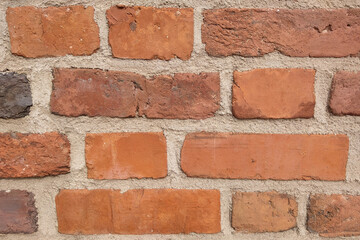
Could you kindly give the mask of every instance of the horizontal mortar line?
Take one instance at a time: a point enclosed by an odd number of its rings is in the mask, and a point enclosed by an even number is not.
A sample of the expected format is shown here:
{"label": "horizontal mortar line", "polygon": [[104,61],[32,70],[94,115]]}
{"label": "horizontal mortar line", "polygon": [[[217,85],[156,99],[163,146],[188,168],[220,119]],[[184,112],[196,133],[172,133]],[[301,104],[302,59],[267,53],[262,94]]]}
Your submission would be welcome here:
{"label": "horizontal mortar line", "polygon": [[307,134],[312,133],[316,134],[337,133],[354,133],[359,132],[358,127],[360,121],[360,117],[334,117],[326,119],[328,122],[323,123],[313,119],[265,120],[259,119],[245,120],[235,119],[230,116],[218,116],[203,120],[152,119],[140,118],[127,118],[125,119],[119,118],[97,117],[93,118],[89,117],[69,118],[49,115],[47,119],[39,122],[36,116],[23,119],[9,120],[0,119],[0,131],[5,132],[7,131],[32,132],[55,131],[80,133],[91,132],[95,133],[98,132],[127,131],[140,131],[144,132],[153,131],[163,131],[161,130],[180,132],[194,132],[203,131],[226,132],[251,133],[272,133]]}
{"label": "horizontal mortar line", "polygon": [[20,70],[28,68],[31,69],[36,65],[42,66],[48,66],[50,69],[58,67],[68,68],[72,67],[79,68],[98,68],[106,70],[122,71],[132,71],[141,74],[156,74],[159,72],[172,74],[181,71],[194,72],[207,71],[227,71],[235,69],[241,71],[249,70],[255,68],[315,68],[319,70],[323,70],[334,71],[338,69],[353,71],[360,70],[359,66],[360,62],[360,58],[305,58],[289,57],[276,53],[272,53],[263,57],[245,58],[238,56],[233,56],[222,58],[218,58],[206,56],[195,57],[187,61],[176,59],[168,61],[158,60],[140,60],[118,59],[108,56],[98,56],[94,55],[84,57],[68,56],[53,58],[23,59],[25,58],[11,56],[4,59],[0,64],[0,69]]}
{"label": "horizontal mortar line", "polygon": [[124,192],[131,189],[159,189],[163,188],[186,189],[229,189],[233,191],[243,191],[250,192],[275,190],[280,192],[289,193],[304,193],[351,194],[360,194],[360,182],[356,181],[349,182],[337,181],[339,182],[317,181],[298,181],[294,180],[290,181],[264,180],[244,180],[214,179],[178,178],[168,178],[153,180],[146,180],[142,179],[136,180],[92,180],[85,177],[74,174],[68,174],[68,176],[48,177],[43,178],[15,179],[4,179],[0,180],[2,190],[17,189],[40,192],[45,192],[49,191],[49,187],[54,191],[62,189],[118,189]]}

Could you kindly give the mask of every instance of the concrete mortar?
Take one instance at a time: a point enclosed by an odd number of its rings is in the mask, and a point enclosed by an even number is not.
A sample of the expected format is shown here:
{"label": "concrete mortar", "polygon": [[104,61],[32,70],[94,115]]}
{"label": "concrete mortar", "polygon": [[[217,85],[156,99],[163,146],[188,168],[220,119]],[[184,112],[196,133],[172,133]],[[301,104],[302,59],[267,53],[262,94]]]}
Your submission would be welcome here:
{"label": "concrete mortar", "polygon": [[[206,9],[231,7],[240,8],[360,8],[360,0],[214,0],[210,1],[190,0],[128,0],[124,1],[102,0],[16,0],[1,0],[0,5],[0,71],[7,70],[26,74],[30,80],[34,105],[29,116],[14,120],[0,120],[0,132],[16,131],[26,133],[41,133],[51,131],[58,131],[67,135],[71,144],[71,174],[54,177],[23,179],[0,179],[0,190],[21,189],[30,191],[35,194],[39,228],[37,233],[29,235],[0,235],[0,239],[36,240],[41,239],[150,239],[247,239],[251,240],[286,239],[322,239],[316,235],[306,230],[306,208],[309,195],[315,193],[323,193],[360,194],[360,117],[345,116],[341,117],[332,116],[327,110],[328,96],[333,74],[339,70],[360,71],[360,59],[355,57],[339,58],[292,58],[275,53],[255,58],[245,58],[237,56],[222,58],[209,57],[206,53],[201,38],[202,11]],[[221,106],[215,117],[203,120],[172,120],[139,118],[125,119],[102,117],[88,117],[68,118],[50,114],[49,105],[52,83],[52,71],[54,67],[96,68],[112,70],[135,72],[149,77],[160,74],[173,74],[179,72],[219,72],[221,79]],[[340,133],[349,135],[350,143],[346,182],[299,181],[277,181],[209,179],[187,178],[180,168],[180,152],[186,133],[199,131],[254,133],[328,134]],[[153,235],[135,236],[113,235],[79,236],[63,235],[58,233],[55,205],[55,197],[59,189],[77,189],[86,188],[90,189],[109,188],[125,190],[138,188],[220,189],[221,193],[221,219],[222,229],[221,233],[209,235],[200,234],[178,235]],[[154,60],[150,61],[114,59],[107,41],[108,29],[105,13],[108,8],[116,4],[163,7],[194,7],[194,49],[191,59],[187,61],[176,59],[168,61]],[[95,20],[100,28],[101,45],[99,50],[91,56],[69,56],[49,58],[28,59],[11,54],[5,14],[7,7],[24,6],[30,5],[39,7],[76,5],[81,4],[95,7]],[[256,68],[309,68],[316,69],[315,92],[316,96],[315,117],[311,119],[279,120],[238,120],[231,116],[231,98],[232,74],[234,70],[244,71]],[[163,131],[167,139],[168,173],[167,178],[156,180],[147,179],[113,180],[95,180],[87,179],[85,162],[84,141],[86,133],[93,132],[156,132]],[[237,190],[244,191],[276,191],[293,195],[297,198],[299,206],[298,227],[281,233],[247,234],[235,233],[231,226],[231,201],[232,193]],[[346,239],[359,239],[355,237]]]}

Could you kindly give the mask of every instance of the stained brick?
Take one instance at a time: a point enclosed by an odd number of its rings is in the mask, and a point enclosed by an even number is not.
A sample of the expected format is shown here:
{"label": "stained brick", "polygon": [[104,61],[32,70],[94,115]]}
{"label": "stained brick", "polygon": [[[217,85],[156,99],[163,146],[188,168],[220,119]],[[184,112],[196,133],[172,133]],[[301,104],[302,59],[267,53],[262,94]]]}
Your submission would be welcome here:
{"label": "stained brick", "polygon": [[360,235],[360,213],[359,209],[360,203],[360,196],[355,196],[335,194],[331,195],[315,194],[310,196],[307,214],[307,227],[312,232],[316,232],[325,237],[352,236],[356,236]]}
{"label": "stained brick", "polygon": [[335,115],[351,115],[360,116],[360,72],[352,72],[340,71],[335,74],[333,80],[330,101],[330,108],[331,112]]}
{"label": "stained brick", "polygon": [[28,233],[32,233],[37,231],[37,210],[35,204],[34,195],[30,192],[18,190],[13,190],[9,191],[0,191],[0,233],[3,234]]}
{"label": "stained brick", "polygon": [[32,106],[32,99],[30,85],[28,80],[25,74],[19,74],[11,72],[6,72],[4,73],[0,73],[0,118],[6,118],[4,119],[15,118],[20,118],[28,115],[30,111],[30,107]]}

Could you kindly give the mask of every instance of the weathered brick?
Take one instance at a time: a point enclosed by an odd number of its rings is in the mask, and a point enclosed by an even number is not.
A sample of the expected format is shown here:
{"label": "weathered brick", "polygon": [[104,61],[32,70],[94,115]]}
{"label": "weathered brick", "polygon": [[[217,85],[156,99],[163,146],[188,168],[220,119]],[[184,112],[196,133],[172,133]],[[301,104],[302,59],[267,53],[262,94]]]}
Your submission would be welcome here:
{"label": "weathered brick", "polygon": [[58,229],[60,233],[71,234],[105,234],[109,233],[118,234],[154,234],[197,233],[216,233],[220,231],[220,194],[218,190],[187,190],[165,189],[140,189],[132,190],[122,193],[118,190],[62,190],[56,197],[56,203],[58,222]]}
{"label": "weathered brick", "polygon": [[36,177],[42,177],[52,175],[56,175],[68,173],[70,170],[70,146],[69,142],[65,136],[55,132],[50,133],[38,134],[5,133],[0,134],[0,178],[13,178]]}
{"label": "weathered brick", "polygon": [[289,56],[300,57],[333,57],[358,56],[360,51],[360,42],[357,37],[360,33],[360,9],[259,9],[213,9],[204,11],[204,23],[202,27],[202,40],[206,47],[206,51],[213,56],[227,56],[231,55],[252,56],[259,56],[276,51]]}
{"label": "weathered brick", "polygon": [[126,117],[145,116],[149,118],[190,119],[199,119],[211,117],[219,109],[220,89],[219,73],[202,73],[198,74],[184,73],[174,74],[174,76],[156,76],[150,79],[146,79],[145,77],[134,73],[111,71],[106,71],[91,69],[55,69],[54,74],[53,89],[50,106],[53,113],[72,117],[84,115],[93,116]]}
{"label": "weathered brick", "polygon": [[163,133],[102,133],[98,134],[86,134],[86,159],[88,178],[99,179],[117,179],[140,178],[161,178],[167,176],[167,159],[166,140]]}
{"label": "weathered brick", "polygon": [[233,113],[236,118],[270,118],[274,119],[281,118],[311,118],[314,114],[315,99],[314,90],[315,70],[299,69],[256,69],[251,71],[241,72],[234,71],[233,97],[232,102]]}
{"label": "weathered brick", "polygon": [[349,141],[347,135],[298,135],[276,134],[244,134],[222,133],[193,133],[187,135],[181,152],[181,167],[186,174],[191,177],[221,178],[240,179],[263,179],[286,180],[322,180],[337,181],[345,179]]}
{"label": "weathered brick", "polygon": [[28,115],[30,111],[30,107],[32,106],[32,101],[30,85],[28,80],[25,74],[18,74],[11,72],[6,72],[4,73],[0,73],[0,118],[6,118],[4,119],[15,118],[20,118]]}
{"label": "weathered brick", "polygon": [[146,91],[145,98],[143,97],[139,104],[139,114],[144,115],[148,118],[185,119],[202,119],[212,117],[219,108],[220,94],[220,78],[218,73],[202,73],[198,74],[186,73],[177,73],[172,76],[168,76],[164,75],[155,77],[146,81]]}
{"label": "weathered brick", "polygon": [[0,191],[0,233],[3,234],[28,233],[32,233],[37,231],[37,210],[35,206],[35,202],[33,194],[26,191],[16,190],[12,190],[10,191]]}
{"label": "weathered brick", "polygon": [[360,235],[360,213],[359,209],[360,203],[360,196],[341,195],[337,194],[330,195],[318,194],[310,196],[307,214],[307,226],[309,231],[318,233],[322,236],[327,237],[350,236],[355,236]]}
{"label": "weathered brick", "polygon": [[331,94],[330,102],[329,106],[331,111],[334,115],[353,115],[360,116],[360,72],[352,72],[340,71],[335,74],[333,80]]}
{"label": "weathered brick", "polygon": [[285,231],[295,227],[297,224],[296,220],[298,208],[295,198],[286,194],[282,194],[275,192],[237,192],[233,195],[232,216],[232,226],[236,231],[243,232],[257,233],[258,232],[274,232]]}
{"label": "weathered brick", "polygon": [[100,47],[99,33],[99,29],[94,20],[94,7],[75,6],[59,7],[38,8],[30,6],[7,8],[7,22],[10,35],[11,49],[12,53],[18,55],[31,58],[53,56],[63,56],[67,54],[76,55],[89,55],[95,52]]}
{"label": "weathered brick", "polygon": [[189,8],[158,8],[137,6],[133,7],[129,7],[118,5],[110,8],[107,12],[107,16],[109,28],[109,44],[111,45],[113,56],[120,58],[143,59],[159,59],[168,60],[175,57],[185,60],[190,58],[193,47],[193,9]]}

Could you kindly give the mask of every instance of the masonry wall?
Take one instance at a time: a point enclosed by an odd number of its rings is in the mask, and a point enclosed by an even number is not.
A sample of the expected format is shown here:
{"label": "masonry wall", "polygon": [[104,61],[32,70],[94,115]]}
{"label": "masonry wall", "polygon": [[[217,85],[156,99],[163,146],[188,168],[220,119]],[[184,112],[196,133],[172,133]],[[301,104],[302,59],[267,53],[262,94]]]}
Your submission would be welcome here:
{"label": "masonry wall", "polygon": [[326,237],[357,239],[359,235],[360,169],[360,86],[359,63],[360,3],[356,1],[174,1],[80,1],[2,0],[0,7],[0,239],[319,239]]}

